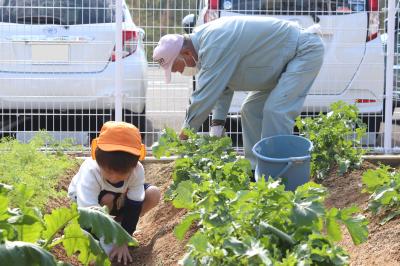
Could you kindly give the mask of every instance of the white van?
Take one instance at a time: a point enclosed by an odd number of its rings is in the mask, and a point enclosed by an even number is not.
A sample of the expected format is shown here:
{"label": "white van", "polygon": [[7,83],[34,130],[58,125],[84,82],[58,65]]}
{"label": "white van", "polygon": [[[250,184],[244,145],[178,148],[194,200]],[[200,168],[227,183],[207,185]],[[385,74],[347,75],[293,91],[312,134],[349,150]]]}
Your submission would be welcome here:
{"label": "white van", "polygon": [[[323,65],[306,99],[303,110],[304,114],[326,112],[331,103],[341,100],[351,104],[357,105],[364,120],[369,126],[369,132],[378,132],[382,116],[384,101],[384,50],[379,33],[379,23],[378,0],[317,0],[313,1],[303,0],[199,0],[199,13],[195,15],[188,15],[183,21],[184,27],[197,26],[224,16],[251,15],[272,16],[278,18],[296,22],[304,28],[317,23],[321,26],[321,36],[325,45],[325,55]],[[242,101],[246,92],[240,92],[235,95],[231,105],[230,113],[239,112]]]}

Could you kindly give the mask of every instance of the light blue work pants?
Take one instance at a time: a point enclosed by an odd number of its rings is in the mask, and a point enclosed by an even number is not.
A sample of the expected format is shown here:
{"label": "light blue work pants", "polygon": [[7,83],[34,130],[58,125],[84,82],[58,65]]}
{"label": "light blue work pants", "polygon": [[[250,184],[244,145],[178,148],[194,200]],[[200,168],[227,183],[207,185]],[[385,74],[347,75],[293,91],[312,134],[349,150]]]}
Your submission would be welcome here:
{"label": "light blue work pants", "polygon": [[276,87],[271,90],[265,91],[254,91],[249,94],[242,105],[241,110],[243,134],[243,138],[245,153],[245,157],[251,161],[253,170],[256,165],[256,159],[252,152],[253,147],[260,139],[276,135],[288,134],[292,134],[295,119],[301,112],[306,96],[312,85],[322,65],[323,61],[324,49],[323,44],[319,36],[312,33],[302,32],[299,37],[296,54],[294,58],[288,63],[284,71],[279,79]]}

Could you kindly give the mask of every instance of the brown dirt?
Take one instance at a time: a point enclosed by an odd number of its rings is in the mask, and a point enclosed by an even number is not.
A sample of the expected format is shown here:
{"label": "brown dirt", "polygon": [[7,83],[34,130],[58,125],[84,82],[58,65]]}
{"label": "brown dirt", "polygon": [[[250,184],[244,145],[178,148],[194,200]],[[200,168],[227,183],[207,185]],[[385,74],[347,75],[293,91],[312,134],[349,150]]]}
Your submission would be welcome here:
{"label": "brown dirt", "polygon": [[361,179],[363,172],[369,169],[375,169],[376,165],[364,161],[361,169],[353,171],[343,176],[339,176],[335,173],[335,169],[330,175],[322,184],[328,188],[330,195],[326,202],[326,206],[340,208],[349,207],[353,205],[357,205],[370,222],[368,226],[369,232],[369,236],[367,241],[361,245],[355,246],[352,241],[350,236],[344,227],[342,229],[344,236],[340,244],[350,255],[350,264],[353,266],[386,265],[391,266],[400,265],[400,219],[395,219],[383,225],[378,225],[383,217],[378,217],[371,214],[367,209],[368,194],[362,192],[362,183]]}
{"label": "brown dirt", "polygon": [[[340,245],[349,252],[352,266],[387,265],[400,265],[400,219],[393,220],[382,226],[378,224],[382,217],[374,217],[366,210],[368,195],[361,193],[361,178],[363,171],[377,167],[373,164],[364,161],[362,168],[342,176],[338,176],[334,170],[322,184],[328,188],[330,195],[326,202],[326,206],[341,208],[348,207],[354,204],[358,206],[370,221],[369,228],[370,234],[367,242],[358,246],[354,245],[348,232],[343,228],[344,235]],[[177,265],[179,260],[184,256],[187,239],[196,230],[192,228],[184,241],[180,241],[173,235],[173,230],[185,214],[185,210],[176,209],[169,203],[162,201],[158,206],[141,218],[134,236],[139,242],[140,246],[131,250],[135,262],[130,265]],[[146,181],[159,187],[164,194],[172,180],[173,163],[151,162],[144,163],[146,174]],[[62,249],[58,248],[55,252],[58,259],[70,262],[74,265],[79,265],[76,258],[67,258]],[[73,171],[60,180],[59,189],[66,189],[74,173]],[[68,205],[68,199],[60,199],[55,202],[53,198],[49,203],[49,208]],[[114,266],[123,264],[113,263]]]}
{"label": "brown dirt", "polygon": [[[186,241],[179,241],[174,235],[173,231],[176,225],[180,222],[186,211],[182,209],[177,209],[172,206],[171,203],[162,201],[157,207],[151,210],[141,218],[138,226],[138,230],[134,233],[134,237],[139,241],[140,247],[132,251],[134,262],[132,265],[177,265],[178,260],[183,257],[185,250],[185,245]],[[162,193],[166,191],[172,181],[173,163],[145,163],[146,181],[159,187]]]}

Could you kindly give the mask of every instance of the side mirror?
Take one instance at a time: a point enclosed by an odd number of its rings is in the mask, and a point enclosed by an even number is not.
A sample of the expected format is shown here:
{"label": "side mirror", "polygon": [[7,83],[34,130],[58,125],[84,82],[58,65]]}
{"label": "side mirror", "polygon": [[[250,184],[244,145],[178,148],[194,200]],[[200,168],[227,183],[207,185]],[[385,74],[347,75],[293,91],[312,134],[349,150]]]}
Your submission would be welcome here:
{"label": "side mirror", "polygon": [[191,33],[195,25],[195,15],[193,14],[188,14],[190,15],[186,15],[182,20],[182,26],[184,30],[187,34]]}

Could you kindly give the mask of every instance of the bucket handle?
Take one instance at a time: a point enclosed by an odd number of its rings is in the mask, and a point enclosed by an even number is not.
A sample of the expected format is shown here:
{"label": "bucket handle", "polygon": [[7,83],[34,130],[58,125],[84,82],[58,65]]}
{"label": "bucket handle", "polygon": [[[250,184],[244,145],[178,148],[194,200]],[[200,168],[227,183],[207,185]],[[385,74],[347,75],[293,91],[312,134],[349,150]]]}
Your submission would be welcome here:
{"label": "bucket handle", "polygon": [[293,163],[292,161],[288,161],[286,166],[275,176],[278,177],[282,177],[283,174],[291,167]]}

